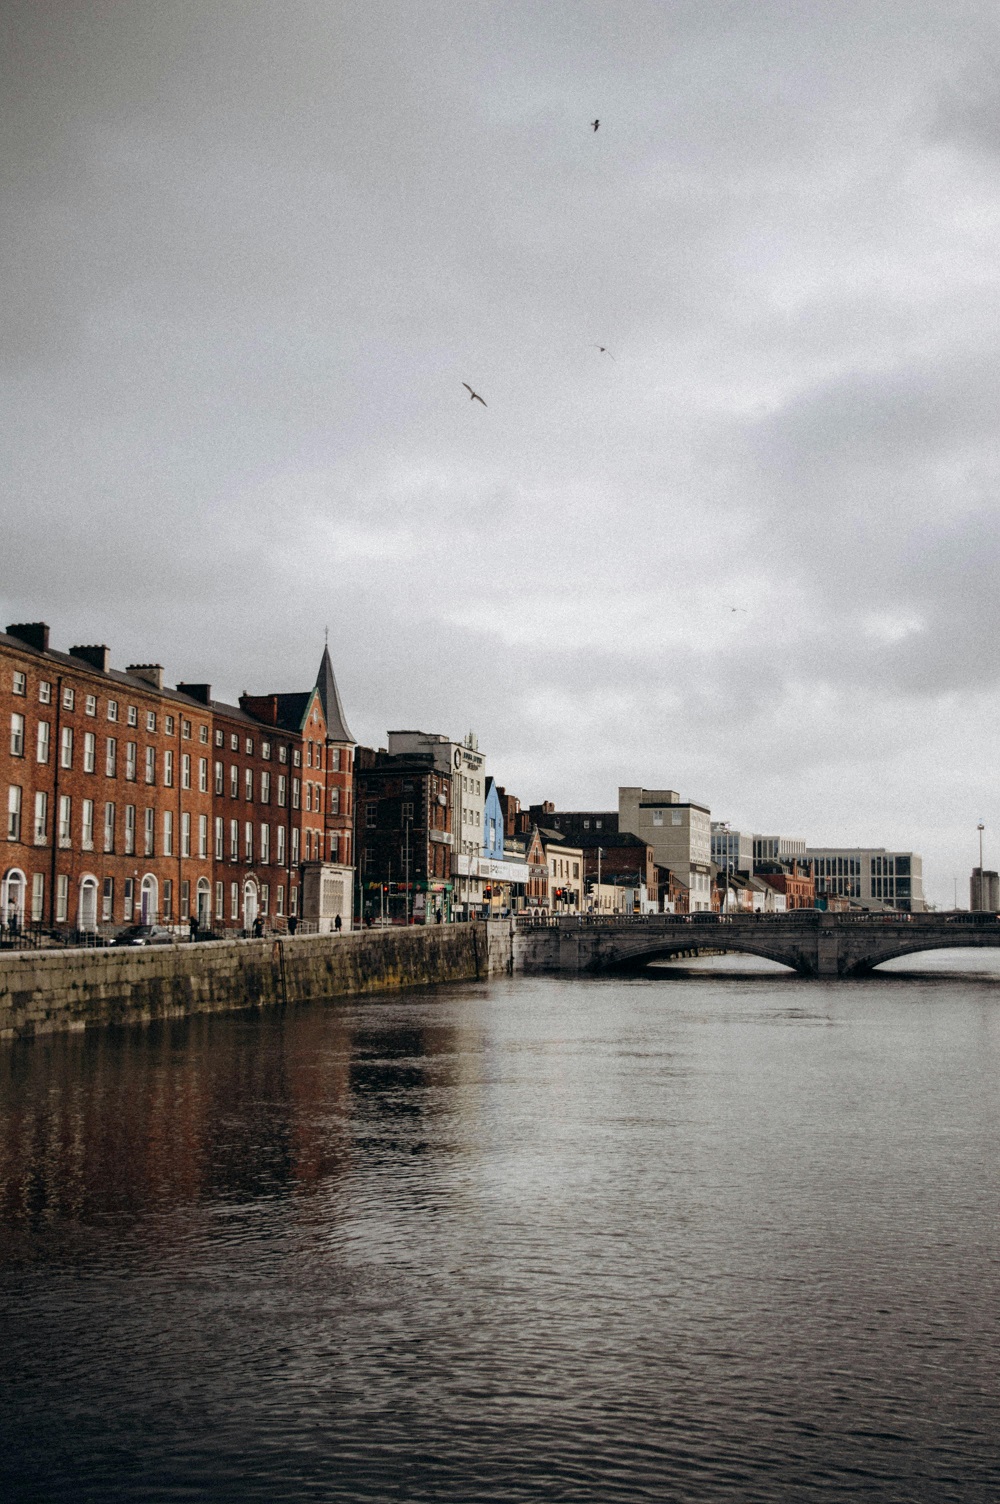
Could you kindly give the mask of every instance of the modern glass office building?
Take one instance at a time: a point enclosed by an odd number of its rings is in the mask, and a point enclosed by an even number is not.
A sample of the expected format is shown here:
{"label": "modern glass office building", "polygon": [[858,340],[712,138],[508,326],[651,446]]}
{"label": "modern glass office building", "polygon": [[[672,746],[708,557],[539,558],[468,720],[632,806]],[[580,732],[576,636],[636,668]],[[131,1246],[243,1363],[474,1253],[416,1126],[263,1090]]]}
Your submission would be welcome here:
{"label": "modern glass office building", "polygon": [[807,848],[806,857],[812,864],[817,895],[835,894],[904,911],[921,912],[925,909],[922,881],[922,858],[915,853],[889,851],[883,848]]}

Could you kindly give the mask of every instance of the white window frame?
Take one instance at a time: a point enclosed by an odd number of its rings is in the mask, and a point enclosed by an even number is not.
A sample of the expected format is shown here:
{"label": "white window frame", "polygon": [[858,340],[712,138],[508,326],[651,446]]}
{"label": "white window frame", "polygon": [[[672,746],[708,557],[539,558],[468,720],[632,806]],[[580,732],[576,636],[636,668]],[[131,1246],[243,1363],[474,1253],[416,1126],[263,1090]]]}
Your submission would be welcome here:
{"label": "white window frame", "polygon": [[47,837],[47,820],[48,794],[44,791],[36,791],[34,801],[34,845],[39,846],[45,846]]}

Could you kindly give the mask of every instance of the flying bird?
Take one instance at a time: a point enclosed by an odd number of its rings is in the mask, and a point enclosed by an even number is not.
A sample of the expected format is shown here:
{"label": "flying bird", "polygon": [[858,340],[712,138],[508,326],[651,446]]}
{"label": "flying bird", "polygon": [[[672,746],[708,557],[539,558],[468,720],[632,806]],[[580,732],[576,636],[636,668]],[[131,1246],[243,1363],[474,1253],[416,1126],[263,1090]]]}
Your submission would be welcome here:
{"label": "flying bird", "polygon": [[746,614],[748,609],[735,606],[732,606],[730,609],[731,613],[735,613],[740,612]]}
{"label": "flying bird", "polygon": [[600,353],[607,353],[612,360],[616,359],[607,348],[599,345],[594,345],[594,348],[598,349]]}
{"label": "flying bird", "polygon": [[484,407],[488,405],[485,402],[468,384],[463,382],[462,384],[470,394],[470,400],[478,400]]}
{"label": "flying bird", "polygon": [[599,118],[591,122],[592,128],[595,133],[598,129],[600,123]]}

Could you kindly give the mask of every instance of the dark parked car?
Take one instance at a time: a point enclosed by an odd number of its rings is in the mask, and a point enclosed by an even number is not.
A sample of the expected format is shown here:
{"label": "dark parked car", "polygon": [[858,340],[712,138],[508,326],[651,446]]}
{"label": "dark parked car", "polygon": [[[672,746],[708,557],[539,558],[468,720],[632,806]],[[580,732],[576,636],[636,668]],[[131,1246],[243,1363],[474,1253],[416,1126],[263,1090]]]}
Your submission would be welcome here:
{"label": "dark parked car", "polygon": [[171,929],[162,926],[147,924],[135,924],[120,932],[111,943],[116,946],[141,946],[176,943],[176,937]]}

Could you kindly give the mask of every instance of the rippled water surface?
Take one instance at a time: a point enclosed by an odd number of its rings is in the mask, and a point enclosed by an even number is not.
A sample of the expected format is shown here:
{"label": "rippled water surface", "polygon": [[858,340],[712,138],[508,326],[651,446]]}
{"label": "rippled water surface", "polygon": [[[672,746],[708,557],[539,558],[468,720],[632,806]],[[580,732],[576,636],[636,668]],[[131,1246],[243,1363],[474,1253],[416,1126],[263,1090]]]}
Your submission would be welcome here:
{"label": "rippled water surface", "polygon": [[1000,1179],[1000,975],[969,955],[856,984],[808,983],[748,960],[667,970],[645,979],[512,981],[26,1044],[0,1051],[0,1498],[19,1500],[590,1500],[994,1500],[1000,1497],[998,1186]]}

